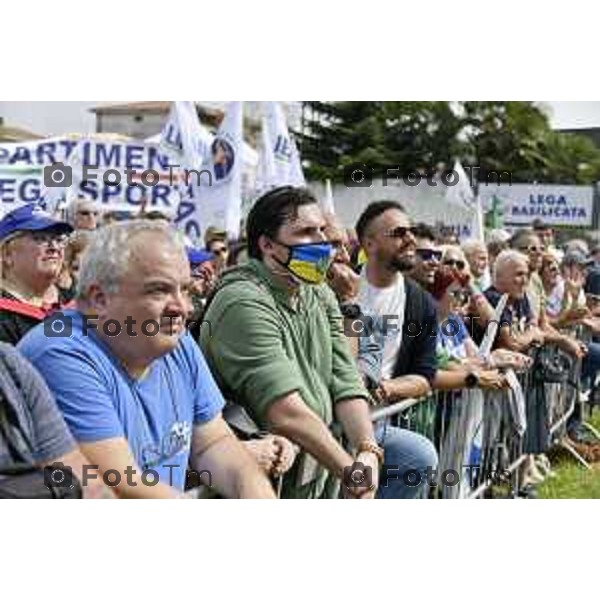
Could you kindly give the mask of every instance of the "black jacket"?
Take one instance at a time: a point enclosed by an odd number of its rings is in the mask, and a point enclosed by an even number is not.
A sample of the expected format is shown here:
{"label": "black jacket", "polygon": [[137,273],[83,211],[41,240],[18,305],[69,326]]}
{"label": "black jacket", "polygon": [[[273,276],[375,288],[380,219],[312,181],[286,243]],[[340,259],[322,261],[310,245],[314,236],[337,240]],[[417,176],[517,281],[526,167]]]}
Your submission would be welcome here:
{"label": "black jacket", "polygon": [[435,301],[431,295],[409,278],[404,277],[406,297],[402,338],[393,373],[393,378],[408,375],[419,375],[424,377],[431,383],[435,376],[437,369],[436,349],[437,341],[437,318]]}

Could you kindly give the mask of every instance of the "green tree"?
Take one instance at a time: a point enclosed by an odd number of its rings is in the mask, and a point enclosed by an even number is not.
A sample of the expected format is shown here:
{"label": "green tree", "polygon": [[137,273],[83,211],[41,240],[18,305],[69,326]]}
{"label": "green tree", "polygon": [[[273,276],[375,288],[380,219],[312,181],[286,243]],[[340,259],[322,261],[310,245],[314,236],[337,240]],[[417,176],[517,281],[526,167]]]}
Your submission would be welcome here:
{"label": "green tree", "polygon": [[436,169],[440,171],[451,167],[456,157],[466,166],[476,166],[480,169],[473,172],[480,181],[508,181],[507,170],[511,175],[512,182],[569,183],[589,184],[600,179],[600,150],[588,139],[580,136],[552,131],[548,118],[540,106],[532,102],[500,101],[467,101],[452,104],[444,101],[392,101],[388,102],[304,102],[304,130],[298,133],[301,152],[309,179],[342,181],[344,166],[353,163],[365,163],[373,167],[393,165],[404,171]]}
{"label": "green tree", "polygon": [[440,164],[449,165],[457,146],[456,136],[461,126],[447,102],[306,102],[304,106],[305,119],[303,132],[299,137],[301,154],[306,164],[308,178],[342,180],[344,167],[352,163],[365,163],[376,169],[390,165],[396,166],[405,171],[435,169]]}

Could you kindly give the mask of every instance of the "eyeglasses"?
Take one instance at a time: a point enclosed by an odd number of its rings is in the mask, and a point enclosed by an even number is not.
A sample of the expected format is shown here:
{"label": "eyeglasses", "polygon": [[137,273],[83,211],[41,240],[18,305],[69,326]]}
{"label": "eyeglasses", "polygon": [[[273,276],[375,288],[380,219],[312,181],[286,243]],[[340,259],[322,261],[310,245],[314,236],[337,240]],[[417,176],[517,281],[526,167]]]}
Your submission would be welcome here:
{"label": "eyeglasses", "polygon": [[442,251],[430,249],[417,249],[416,254],[421,260],[425,261],[440,262],[442,257]]}
{"label": "eyeglasses", "polygon": [[540,245],[541,246],[529,245],[531,246],[522,247],[518,249],[522,252],[537,253],[545,252],[544,251],[544,247]]}
{"label": "eyeglasses", "polygon": [[[52,243],[61,248],[63,248],[67,245],[68,241],[68,236],[64,235],[58,235],[54,232],[42,231],[30,231],[32,232],[27,232],[26,237],[32,240],[38,245],[43,245],[48,246]],[[24,237],[26,236],[17,236],[20,237]]]}
{"label": "eyeglasses", "polygon": [[384,233],[385,237],[396,238],[402,238],[406,237],[409,233],[413,235],[415,234],[416,228],[414,227],[406,227],[398,226]]}
{"label": "eyeglasses", "polygon": [[461,271],[466,267],[466,262],[460,259],[446,259],[443,264],[450,267],[454,267]]}
{"label": "eyeglasses", "polygon": [[465,304],[469,301],[471,294],[468,290],[453,290],[449,292],[450,297],[458,303]]}
{"label": "eyeglasses", "polygon": [[191,270],[191,277],[194,279],[208,279],[212,276],[213,271],[211,267],[204,264],[202,264]]}

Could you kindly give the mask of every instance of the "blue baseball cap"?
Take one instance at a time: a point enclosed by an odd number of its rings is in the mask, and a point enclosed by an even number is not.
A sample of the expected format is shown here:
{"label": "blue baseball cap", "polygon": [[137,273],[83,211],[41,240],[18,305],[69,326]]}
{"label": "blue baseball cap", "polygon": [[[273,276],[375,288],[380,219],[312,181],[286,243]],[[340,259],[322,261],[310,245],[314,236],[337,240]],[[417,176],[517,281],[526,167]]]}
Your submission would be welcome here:
{"label": "blue baseball cap", "polygon": [[212,260],[216,257],[213,253],[200,248],[188,247],[187,252],[188,259],[191,265],[199,265],[207,261]]}
{"label": "blue baseball cap", "polygon": [[0,241],[2,241],[10,235],[17,232],[26,231],[32,231],[55,230],[58,234],[62,233],[67,234],[72,232],[73,228],[66,222],[55,219],[40,207],[33,203],[29,203],[6,214],[0,221]]}

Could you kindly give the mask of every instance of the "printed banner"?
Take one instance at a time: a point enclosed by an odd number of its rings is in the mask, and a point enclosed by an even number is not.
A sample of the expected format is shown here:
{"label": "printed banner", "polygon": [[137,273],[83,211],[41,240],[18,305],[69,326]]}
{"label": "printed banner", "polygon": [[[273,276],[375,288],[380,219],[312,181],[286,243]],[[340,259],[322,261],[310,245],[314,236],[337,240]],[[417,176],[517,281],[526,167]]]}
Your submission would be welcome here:
{"label": "printed banner", "polygon": [[480,186],[479,194],[485,208],[489,210],[496,201],[502,212],[503,220],[506,225],[530,225],[536,218],[550,225],[559,226],[567,226],[588,227],[592,226],[593,208],[593,186],[559,185],[542,185],[514,184],[495,186]]}
{"label": "printed banner", "polygon": [[175,216],[176,222],[184,219],[189,208],[190,191],[180,177],[180,166],[176,163],[177,157],[158,145],[135,141],[115,141],[85,137],[46,139],[32,142],[0,144],[0,210],[3,214],[29,202],[35,202],[45,206],[47,202],[54,203],[58,197],[64,203],[80,196],[96,202],[100,209],[107,211],[137,211],[145,201],[147,210],[157,210]]}

